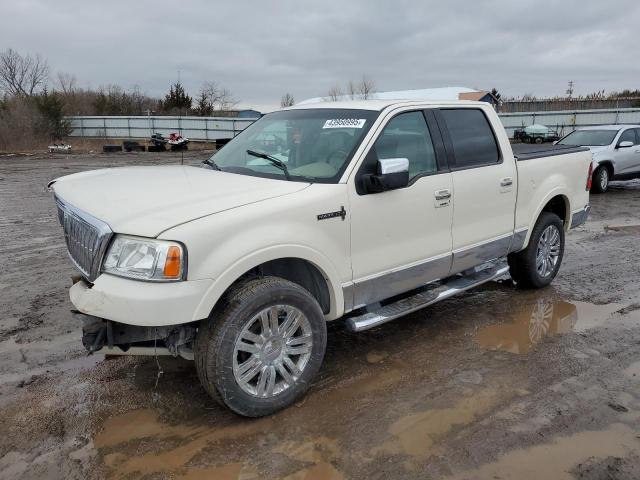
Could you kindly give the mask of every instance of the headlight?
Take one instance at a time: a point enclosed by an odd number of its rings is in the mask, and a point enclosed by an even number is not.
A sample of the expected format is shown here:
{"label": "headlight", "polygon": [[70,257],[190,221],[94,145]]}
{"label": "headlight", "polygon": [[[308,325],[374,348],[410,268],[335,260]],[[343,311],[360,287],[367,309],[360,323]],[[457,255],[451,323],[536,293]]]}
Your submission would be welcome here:
{"label": "headlight", "polygon": [[151,239],[121,235],[117,235],[111,244],[105,258],[103,265],[103,272],[111,274],[140,280],[157,281],[175,281],[182,280],[186,271],[186,256],[183,246],[176,242]]}

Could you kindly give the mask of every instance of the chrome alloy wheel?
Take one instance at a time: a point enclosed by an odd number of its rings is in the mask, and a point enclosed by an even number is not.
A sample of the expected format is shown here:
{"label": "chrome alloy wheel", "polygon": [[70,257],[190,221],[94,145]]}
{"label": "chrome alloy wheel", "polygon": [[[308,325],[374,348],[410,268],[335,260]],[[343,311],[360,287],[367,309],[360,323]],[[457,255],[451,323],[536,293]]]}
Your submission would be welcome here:
{"label": "chrome alloy wheel", "polygon": [[543,277],[548,277],[554,270],[557,264],[561,250],[561,244],[560,233],[558,229],[555,225],[549,225],[544,230],[539,240],[536,252],[536,268],[538,273]]}
{"label": "chrome alloy wheel", "polygon": [[600,186],[603,191],[607,189],[608,183],[608,171],[607,169],[603,167],[603,171],[601,172],[600,179]]}
{"label": "chrome alloy wheel", "polygon": [[300,377],[310,359],[313,345],[313,336],[310,322],[300,310],[288,305],[276,305],[264,309],[254,316],[244,327],[235,341],[233,357],[233,371],[235,379],[242,390],[251,395],[263,398],[273,397],[290,388]]}

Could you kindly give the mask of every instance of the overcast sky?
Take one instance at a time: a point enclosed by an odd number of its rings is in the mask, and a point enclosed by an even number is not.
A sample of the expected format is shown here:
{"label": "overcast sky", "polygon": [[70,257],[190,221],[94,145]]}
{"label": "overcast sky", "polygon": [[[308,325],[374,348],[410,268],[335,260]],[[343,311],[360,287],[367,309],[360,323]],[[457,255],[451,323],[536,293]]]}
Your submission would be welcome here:
{"label": "overcast sky", "polygon": [[22,53],[38,53],[47,59],[53,72],[61,71],[74,74],[80,86],[115,84],[128,88],[138,85],[145,93],[159,97],[179,75],[188,92],[195,95],[204,80],[214,80],[230,89],[243,106],[263,108],[277,105],[283,93],[291,92],[297,101],[326,94],[330,86],[367,75],[374,80],[378,91],[449,86],[465,86],[481,89],[497,88],[503,95],[516,96],[528,93],[540,96],[564,95],[569,80],[574,80],[576,95],[604,89],[640,88],[640,0],[589,1],[585,0],[401,1],[342,0],[302,1],[175,1],[1,0],[0,51],[10,47]]}

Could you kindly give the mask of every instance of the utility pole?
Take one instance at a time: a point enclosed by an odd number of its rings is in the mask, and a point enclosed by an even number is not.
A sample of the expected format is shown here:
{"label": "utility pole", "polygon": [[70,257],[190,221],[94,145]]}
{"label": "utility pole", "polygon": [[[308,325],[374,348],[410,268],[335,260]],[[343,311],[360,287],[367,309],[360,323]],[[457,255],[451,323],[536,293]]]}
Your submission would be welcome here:
{"label": "utility pole", "polygon": [[571,99],[573,95],[574,89],[574,83],[571,79],[568,83],[568,87],[566,91],[567,96],[568,94],[568,99]]}

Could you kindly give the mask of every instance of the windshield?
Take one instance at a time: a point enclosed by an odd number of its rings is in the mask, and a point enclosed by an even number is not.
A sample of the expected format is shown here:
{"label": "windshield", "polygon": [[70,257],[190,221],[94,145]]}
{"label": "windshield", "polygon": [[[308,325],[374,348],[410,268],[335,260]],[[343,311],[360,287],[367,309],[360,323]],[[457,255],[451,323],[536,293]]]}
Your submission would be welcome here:
{"label": "windshield", "polygon": [[373,123],[379,112],[367,110],[320,108],[322,109],[289,110],[271,113],[252,124],[213,156],[208,162],[223,171],[264,177],[323,183],[336,183],[339,179],[360,142]]}
{"label": "windshield", "polygon": [[586,146],[605,146],[611,144],[613,140],[618,132],[618,130],[576,130],[559,141],[558,144],[563,145]]}

